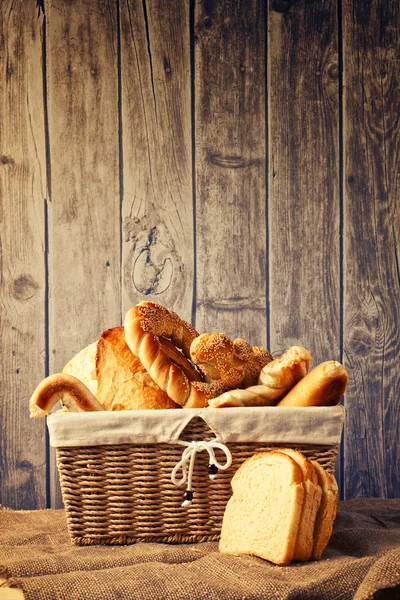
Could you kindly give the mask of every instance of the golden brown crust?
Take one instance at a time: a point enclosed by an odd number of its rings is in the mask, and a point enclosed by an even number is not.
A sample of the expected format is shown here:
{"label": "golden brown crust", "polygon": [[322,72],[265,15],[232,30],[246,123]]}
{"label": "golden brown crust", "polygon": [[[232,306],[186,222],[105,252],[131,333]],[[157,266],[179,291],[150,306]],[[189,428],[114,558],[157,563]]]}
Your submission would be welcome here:
{"label": "golden brown crust", "polygon": [[182,370],[190,381],[195,381],[202,382],[203,378],[197,369],[175,345],[166,338],[160,337],[159,339],[161,346],[164,351],[169,357],[171,362],[177,366],[182,369]]}
{"label": "golden brown crust", "polygon": [[275,404],[275,400],[270,400],[269,395],[269,387],[262,385],[257,385],[255,386],[251,386],[245,389],[237,389],[226,391],[221,395],[208,401],[208,406],[212,408],[237,407],[264,406],[272,406]]}
{"label": "golden brown crust", "polygon": [[156,303],[145,301],[131,308],[126,315],[124,327],[126,340],[131,351],[141,362],[155,383],[175,402],[181,406],[190,407],[204,407],[208,399],[221,393],[221,386],[214,383],[205,383],[198,380],[198,372],[196,370],[196,381],[191,380],[187,369],[183,369],[178,360],[171,360],[169,352],[170,348],[163,347],[160,338],[167,338],[176,346],[181,349],[186,358],[190,359],[190,346],[192,342],[198,335],[191,325],[179,318],[177,314]]}
{"label": "golden brown crust", "polygon": [[277,402],[286,395],[289,391],[308,371],[311,359],[311,355],[305,348],[298,346],[292,346],[282,355],[263,367],[259,375],[258,383],[265,385],[270,389],[270,399]]}
{"label": "golden brown crust", "polygon": [[277,406],[332,406],[338,404],[346,390],[348,379],[347,369],[337,361],[326,361],[318,365],[296,384],[284,398],[279,402]]}
{"label": "golden brown crust", "polygon": [[77,412],[100,411],[104,410],[102,406],[86,386],[79,380],[73,376],[63,373],[58,373],[45,378],[37,387],[32,396],[29,405],[31,417],[39,417],[49,414],[54,405],[59,401],[71,412]]}
{"label": "golden brown crust", "polygon": [[[97,345],[96,361],[97,397],[106,410],[134,410],[179,408],[176,404],[160,389],[147,372],[137,357],[132,354],[126,342],[123,326],[106,330],[100,335]],[[179,350],[175,349],[176,355]]]}
{"label": "golden brown crust", "polygon": [[243,339],[238,338],[232,341],[226,334],[220,333],[210,334],[206,333],[197,337],[191,344],[190,355],[193,361],[207,377],[214,379],[221,379],[230,389],[241,386],[248,387],[255,384],[262,367],[273,359],[267,349],[259,347],[253,347]]}

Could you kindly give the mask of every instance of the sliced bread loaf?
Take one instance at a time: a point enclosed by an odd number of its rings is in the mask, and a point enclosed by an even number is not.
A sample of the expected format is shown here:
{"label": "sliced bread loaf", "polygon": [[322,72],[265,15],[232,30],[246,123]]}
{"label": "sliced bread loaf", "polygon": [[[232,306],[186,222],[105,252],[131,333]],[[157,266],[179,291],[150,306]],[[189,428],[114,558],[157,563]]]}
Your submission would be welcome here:
{"label": "sliced bread loaf", "polygon": [[338,496],[338,487],[334,476],[330,474],[316,461],[311,461],[317,474],[319,486],[322,488],[322,500],[317,514],[314,531],[314,535],[312,555],[312,559],[319,559],[323,551],[328,543],[332,533],[333,525],[336,515]]}
{"label": "sliced bread loaf", "polygon": [[279,448],[279,452],[290,456],[298,465],[301,469],[303,474],[304,498],[295,549],[293,559],[299,561],[306,561],[310,559],[313,551],[314,535],[314,529],[317,515],[321,502],[322,491],[318,483],[316,471],[312,463],[301,453],[295,450],[287,448]]}
{"label": "sliced bread loaf", "polygon": [[227,504],[224,515],[219,548],[221,553],[248,554],[258,556],[279,565],[288,565],[293,559],[304,498],[303,477],[302,470],[290,456],[274,451],[256,454],[244,462],[234,476],[231,483],[233,494]]}

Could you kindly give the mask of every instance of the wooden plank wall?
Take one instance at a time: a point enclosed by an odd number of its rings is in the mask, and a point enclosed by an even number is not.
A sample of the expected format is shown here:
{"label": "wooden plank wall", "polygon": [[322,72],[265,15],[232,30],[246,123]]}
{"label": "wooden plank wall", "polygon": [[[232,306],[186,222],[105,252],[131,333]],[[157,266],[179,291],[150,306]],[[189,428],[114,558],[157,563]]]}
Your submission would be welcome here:
{"label": "wooden plank wall", "polygon": [[0,3],[0,218],[1,227],[0,248],[0,370],[0,503],[6,506],[17,506],[29,509],[46,506],[46,462],[45,423],[31,422],[26,410],[33,381],[39,381],[46,375],[46,318],[44,313],[47,291],[45,256],[47,248],[45,214],[47,191],[42,69],[42,33],[43,17],[38,18],[34,3],[16,2],[9,1]]}
{"label": "wooden plank wall", "polygon": [[268,0],[94,0],[5,1],[0,4],[0,230],[1,368],[0,415],[0,503],[19,509],[61,505],[53,456],[49,449],[44,423],[29,421],[27,406],[32,389],[46,374],[60,370],[66,361],[105,329],[120,324],[127,308],[145,297],[173,308],[202,331],[221,331],[269,346],[274,355],[298,342],[310,349],[316,362],[332,358],[344,361],[351,377],[345,399],[346,423],[337,473],[342,498],[369,496],[400,497],[399,418],[399,277],[398,240],[400,228],[399,190],[400,12],[395,0]]}

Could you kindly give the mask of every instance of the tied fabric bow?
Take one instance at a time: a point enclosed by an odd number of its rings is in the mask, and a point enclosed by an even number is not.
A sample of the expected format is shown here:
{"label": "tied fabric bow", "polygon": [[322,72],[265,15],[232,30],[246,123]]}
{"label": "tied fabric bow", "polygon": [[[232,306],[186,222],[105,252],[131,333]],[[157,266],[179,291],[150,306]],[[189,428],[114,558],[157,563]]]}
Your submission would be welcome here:
{"label": "tied fabric bow", "polygon": [[[225,470],[231,466],[232,460],[232,456],[227,446],[215,440],[208,441],[197,441],[187,442],[178,440],[178,444],[186,446],[182,454],[182,458],[175,466],[171,474],[171,479],[174,484],[179,487],[187,481],[187,488],[183,498],[182,506],[186,506],[190,504],[193,498],[192,485],[192,478],[194,469],[196,454],[204,450],[208,452],[210,459],[208,467],[208,471],[210,479],[215,479],[218,469]],[[216,460],[214,449],[221,449],[226,456],[226,460],[225,464],[221,464]],[[182,467],[182,479],[177,479],[177,474]]]}

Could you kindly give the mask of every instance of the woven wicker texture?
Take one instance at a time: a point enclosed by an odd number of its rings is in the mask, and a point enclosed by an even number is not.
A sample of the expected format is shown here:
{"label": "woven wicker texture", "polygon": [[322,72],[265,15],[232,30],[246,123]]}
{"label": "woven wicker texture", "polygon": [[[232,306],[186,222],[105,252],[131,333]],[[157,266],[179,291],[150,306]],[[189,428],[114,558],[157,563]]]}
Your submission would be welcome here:
{"label": "woven wicker texture", "polygon": [[[181,507],[183,488],[177,488],[171,481],[171,472],[181,458],[183,447],[179,445],[159,444],[137,445],[129,444],[57,449],[57,462],[70,535],[74,543],[82,545],[97,544],[128,544],[142,541],[172,543],[211,541],[219,539],[225,507],[231,495],[230,481],[239,466],[254,453],[280,447],[276,444],[271,446],[254,443],[229,444],[233,460],[229,470],[219,472],[216,479],[210,480],[207,473],[208,455],[205,451],[197,455],[192,485],[194,496],[192,503],[187,507]],[[301,446],[286,443],[281,446],[295,448],[309,458],[316,460],[329,471],[333,472],[338,446]],[[185,441],[214,439],[214,435],[202,419],[193,419],[185,429],[181,437]],[[225,462],[225,458],[221,451],[216,450],[217,461]]]}

